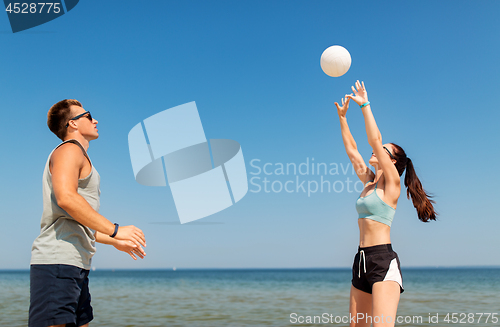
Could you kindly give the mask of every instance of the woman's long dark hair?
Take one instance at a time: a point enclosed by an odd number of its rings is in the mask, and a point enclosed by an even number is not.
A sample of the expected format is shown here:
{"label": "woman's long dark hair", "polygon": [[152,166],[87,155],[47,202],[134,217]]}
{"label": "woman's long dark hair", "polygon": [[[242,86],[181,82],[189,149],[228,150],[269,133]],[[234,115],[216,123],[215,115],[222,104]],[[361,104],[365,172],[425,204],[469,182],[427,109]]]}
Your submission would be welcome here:
{"label": "woman's long dark hair", "polygon": [[421,221],[426,222],[430,220],[436,220],[436,213],[433,206],[434,200],[430,200],[432,196],[425,192],[420,181],[415,172],[411,159],[407,157],[405,151],[399,146],[393,143],[390,143],[395,149],[393,154],[396,159],[395,165],[400,177],[406,169],[404,184],[407,189],[407,198],[412,200],[413,204],[417,211],[418,217]]}

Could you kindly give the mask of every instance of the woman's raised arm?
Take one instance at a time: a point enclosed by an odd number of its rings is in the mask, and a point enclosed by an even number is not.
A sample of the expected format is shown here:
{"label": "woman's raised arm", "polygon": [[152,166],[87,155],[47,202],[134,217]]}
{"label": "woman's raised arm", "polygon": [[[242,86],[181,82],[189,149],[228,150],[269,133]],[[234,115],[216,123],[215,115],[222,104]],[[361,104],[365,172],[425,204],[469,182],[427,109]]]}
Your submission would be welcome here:
{"label": "woman's raised arm", "polygon": [[386,180],[390,183],[400,185],[400,178],[397,170],[390,156],[386,153],[384,147],[383,149],[382,137],[377,125],[371,109],[370,102],[369,102],[364,82],[360,83],[359,80],[355,82],[356,88],[352,85],[353,94],[346,95],[346,97],[353,100],[361,107],[364,118],[368,142],[372,148],[378,161],[380,168],[384,171]]}
{"label": "woman's raised arm", "polygon": [[349,127],[347,123],[346,114],[349,104],[350,99],[347,96],[342,99],[342,107],[336,101],[335,103],[339,117],[343,142],[348,156],[354,168],[359,179],[365,184],[368,180],[373,179],[374,175],[372,171],[368,168],[359,152],[355,141],[350,131]]}

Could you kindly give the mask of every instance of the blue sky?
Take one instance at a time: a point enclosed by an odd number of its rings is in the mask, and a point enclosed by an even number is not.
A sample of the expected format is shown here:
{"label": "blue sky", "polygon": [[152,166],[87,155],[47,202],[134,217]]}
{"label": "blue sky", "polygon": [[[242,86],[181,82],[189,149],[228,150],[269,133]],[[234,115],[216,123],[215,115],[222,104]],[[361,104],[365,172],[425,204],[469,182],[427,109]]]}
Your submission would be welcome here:
{"label": "blue sky", "polygon": [[[72,11],[53,21],[23,32],[12,34],[6,13],[0,16],[1,69],[1,155],[0,220],[2,227],[0,245],[5,250],[0,269],[29,268],[31,244],[38,234],[42,208],[41,177],[48,154],[59,142],[46,126],[46,114],[51,105],[64,98],[76,98],[97,118],[100,138],[90,143],[89,154],[101,177],[101,214],[122,225],[133,224],[144,230],[148,243],[146,259],[136,262],[112,248],[99,244],[93,263],[96,268],[172,268],[350,267],[358,244],[357,215],[355,209],[356,192],[279,193],[253,192],[255,185],[242,200],[230,208],[192,224],[180,225],[169,188],[144,187],[134,181],[127,144],[128,131],[139,122],[157,112],[195,100],[207,138],[231,138],[241,144],[249,178],[260,176],[250,162],[265,164],[309,162],[348,165],[334,103],[347,93],[357,79],[364,81],[383,140],[401,145],[413,161],[425,189],[434,194],[439,221],[422,224],[403,190],[390,237],[403,267],[426,266],[500,265],[500,257],[492,255],[500,228],[496,213],[496,186],[499,180],[495,165],[499,160],[497,124],[500,117],[497,96],[500,85],[500,31],[497,15],[500,9],[499,1],[350,2],[346,1],[160,1],[144,4],[135,1],[105,2],[81,1]],[[323,73],[318,62],[322,51],[332,45],[343,45],[353,57],[350,70],[343,77],[331,78]],[[371,154],[360,109],[352,104],[347,115],[351,130],[366,161]],[[321,175],[272,175],[266,178],[283,183],[290,180],[320,181]],[[324,175],[330,182],[356,180],[355,174]]]}

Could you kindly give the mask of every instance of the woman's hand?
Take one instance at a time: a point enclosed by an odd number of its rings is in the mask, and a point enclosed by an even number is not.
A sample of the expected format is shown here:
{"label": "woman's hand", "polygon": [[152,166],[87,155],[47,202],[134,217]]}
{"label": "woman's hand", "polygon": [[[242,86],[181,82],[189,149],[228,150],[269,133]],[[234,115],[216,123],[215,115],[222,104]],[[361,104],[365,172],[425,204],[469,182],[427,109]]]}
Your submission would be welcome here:
{"label": "woman's hand", "polygon": [[136,256],[140,257],[142,260],[146,254],[143,249],[139,244],[139,246],[133,243],[135,242],[130,241],[120,240],[116,240],[116,244],[112,244],[116,249],[124,252],[128,254],[135,260],[137,260]]}
{"label": "woman's hand", "polygon": [[342,104],[341,108],[337,102],[333,103],[335,104],[337,108],[338,114],[341,117],[345,117],[349,106],[349,103],[350,99],[346,97],[342,98]]}
{"label": "woman's hand", "polygon": [[358,79],[355,84],[356,88],[353,86],[351,87],[354,93],[354,94],[347,95],[345,96],[351,99],[356,102],[360,106],[368,101],[367,93],[363,82],[360,83]]}

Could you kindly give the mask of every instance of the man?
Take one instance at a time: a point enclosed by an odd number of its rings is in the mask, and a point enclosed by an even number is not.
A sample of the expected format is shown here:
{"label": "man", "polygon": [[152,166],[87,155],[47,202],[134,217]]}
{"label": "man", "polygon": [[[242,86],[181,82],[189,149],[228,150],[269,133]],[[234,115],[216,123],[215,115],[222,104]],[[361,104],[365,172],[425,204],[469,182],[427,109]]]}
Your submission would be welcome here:
{"label": "man", "polygon": [[100,177],[87,154],[89,142],[98,138],[97,121],[82,106],[77,100],[62,100],[51,107],[48,113],[48,126],[63,142],[50,153],[43,173],[43,212],[41,220],[41,233],[33,242],[30,275],[30,300],[29,327],[66,326],[87,326],[93,317],[88,286],[88,276],[91,265],[91,259],[95,252],[95,241],[115,246],[118,250],[126,252],[136,261],[136,256],[143,258],[145,254],[142,246],[147,246],[143,232],[135,226],[122,227],[111,222],[99,213]]}

